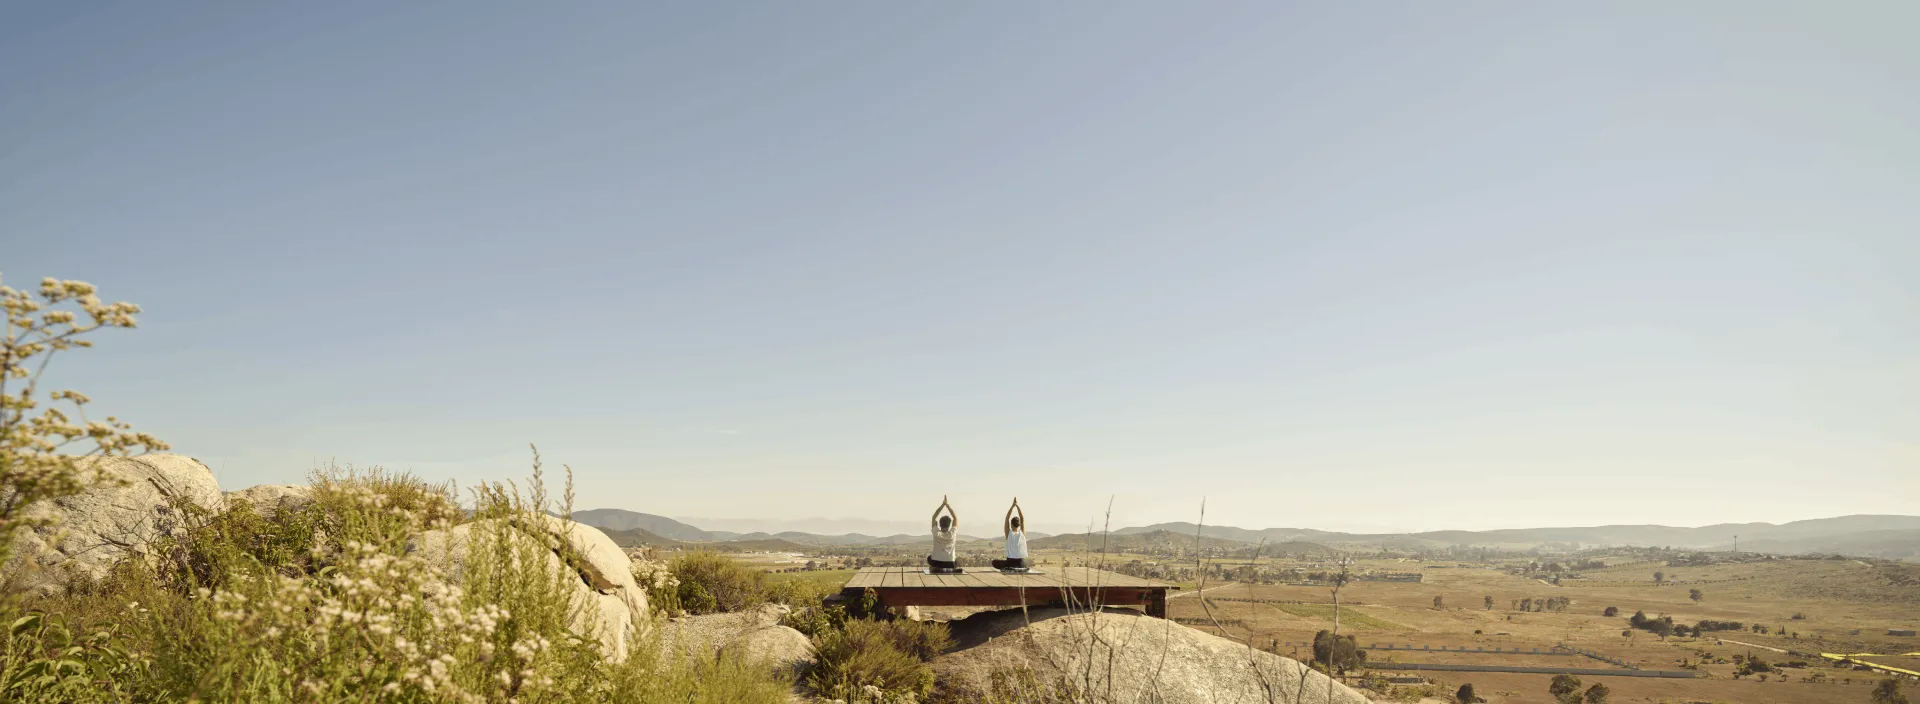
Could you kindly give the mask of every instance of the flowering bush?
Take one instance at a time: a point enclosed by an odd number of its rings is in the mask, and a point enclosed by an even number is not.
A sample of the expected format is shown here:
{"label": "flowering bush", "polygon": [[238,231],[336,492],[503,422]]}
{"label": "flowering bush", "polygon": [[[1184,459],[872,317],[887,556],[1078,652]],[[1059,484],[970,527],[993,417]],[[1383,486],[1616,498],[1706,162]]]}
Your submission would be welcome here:
{"label": "flowering bush", "polygon": [[897,635],[891,626],[877,621],[856,619],[846,621],[843,628],[826,631],[814,639],[815,663],[806,676],[808,684],[821,694],[849,701],[871,702],[875,704],[913,701],[930,693],[934,680],[933,673],[922,660],[897,646]]}
{"label": "flowering bush", "polygon": [[[545,520],[546,502],[537,455],[530,498],[504,484],[482,485],[469,509],[461,508],[451,488],[380,470],[324,469],[312,477],[313,504],[264,518],[240,501],[224,513],[180,504],[183,531],[127,558],[102,579],[48,599],[0,592],[0,622],[10,625],[0,645],[0,701],[118,702],[137,701],[471,703],[613,701],[653,704],[769,703],[788,701],[792,684],[760,665],[729,656],[701,659],[667,654],[654,637],[633,629],[623,662],[608,658],[595,634],[599,615],[576,597],[586,589],[578,573],[553,567],[578,564],[570,545],[528,540],[524,527]],[[22,511],[37,502],[81,491],[91,479],[77,470],[76,455],[59,454],[78,441],[93,444],[85,454],[119,454],[167,447],[111,417],[98,423],[51,408],[33,416],[38,373],[51,352],[89,345],[78,336],[102,327],[132,327],[135,305],[100,303],[89,284],[47,280],[37,296],[0,287],[9,322],[0,365],[0,550],[11,544],[12,532],[29,523]],[[448,535],[462,523],[467,540],[455,576],[417,549],[429,535]],[[88,399],[74,391],[57,391],[49,398],[82,407]],[[90,323],[71,311],[47,310],[58,303],[76,305]]]}
{"label": "flowering bush", "polygon": [[5,309],[7,324],[4,340],[0,340],[0,564],[5,564],[15,530],[50,520],[22,515],[25,508],[34,503],[79,492],[89,480],[78,468],[79,458],[95,455],[126,455],[137,449],[148,451],[168,449],[167,444],[147,434],[132,432],[127,424],[112,416],[90,421],[83,410],[90,398],[74,390],[56,390],[47,395],[50,401],[70,404],[72,415],[50,406],[35,413],[39,380],[54,352],[93,346],[84,336],[103,328],[133,328],[139,307],[126,302],[102,303],[92,285],[83,282],[43,279],[37,294],[0,285],[0,307]]}
{"label": "flowering bush", "polygon": [[670,617],[677,616],[684,612],[678,598],[679,581],[668,564],[653,561],[643,557],[632,559],[633,575],[637,584],[646,591],[650,608],[656,613]]}

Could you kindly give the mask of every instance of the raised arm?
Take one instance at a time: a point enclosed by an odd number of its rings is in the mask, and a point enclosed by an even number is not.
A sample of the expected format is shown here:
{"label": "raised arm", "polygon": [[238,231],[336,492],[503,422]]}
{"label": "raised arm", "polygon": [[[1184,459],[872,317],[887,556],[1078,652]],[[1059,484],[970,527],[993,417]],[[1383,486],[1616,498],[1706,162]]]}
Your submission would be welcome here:
{"label": "raised arm", "polygon": [[1011,529],[1011,521],[1017,508],[1017,498],[1014,504],[1010,506],[1005,517],[1003,519],[1003,537],[1010,537]]}
{"label": "raised arm", "polygon": [[1012,511],[1017,513],[1020,521],[1021,530],[1024,532],[1030,529],[1028,522],[1024,514],[1023,508],[1019,507],[1016,498]]}

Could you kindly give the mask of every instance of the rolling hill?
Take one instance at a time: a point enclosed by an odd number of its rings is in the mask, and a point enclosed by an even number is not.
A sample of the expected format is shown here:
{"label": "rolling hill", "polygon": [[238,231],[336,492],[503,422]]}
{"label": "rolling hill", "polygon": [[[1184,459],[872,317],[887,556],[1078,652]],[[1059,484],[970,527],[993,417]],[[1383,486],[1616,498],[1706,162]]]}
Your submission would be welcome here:
{"label": "rolling hill", "polygon": [[666,517],[619,509],[608,508],[577,511],[571,516],[577,522],[607,530],[643,530],[656,536],[676,540],[709,541],[718,539],[712,533]]}
{"label": "rolling hill", "polygon": [[[1141,552],[1156,550],[1191,549],[1195,544],[1195,536],[1190,533],[1182,534],[1164,530],[1105,535],[1098,533],[1066,534],[1034,539],[1029,544],[1034,549],[1096,550],[1105,545],[1109,551]],[[1238,549],[1250,547],[1246,542],[1208,536],[1202,538],[1202,544],[1208,547]]]}
{"label": "rolling hill", "polygon": [[[836,535],[823,535],[794,531],[775,533],[758,532],[744,533],[725,531],[708,531],[667,517],[619,509],[593,509],[574,512],[573,520],[599,528],[609,533],[639,531],[652,539],[690,543],[741,543],[774,544],[767,541],[783,541],[801,548],[825,546],[877,546],[910,544],[929,541],[930,537],[924,534],[899,534],[888,536],[877,536],[855,533]],[[959,540],[974,541],[982,539],[962,534]],[[1045,533],[1034,532],[1029,535],[1035,538],[1046,537]]]}
{"label": "rolling hill", "polygon": [[[1656,546],[1710,550],[1729,550],[1736,535],[1743,550],[1788,554],[1836,554],[1920,562],[1920,516],[1857,515],[1774,524],[1766,523],[1719,524],[1699,527],[1624,525],[1486,530],[1482,531],[1450,530],[1407,533],[1362,534],[1294,528],[1247,529],[1230,526],[1204,526],[1206,544],[1234,549],[1264,542],[1274,552],[1314,554],[1340,548],[1380,548],[1413,549],[1477,546],[1523,549],[1552,544],[1576,544],[1583,547]],[[706,543],[718,549],[788,549],[799,551],[829,547],[910,545],[930,540],[925,534],[868,535],[857,533],[822,535],[795,531],[740,533],[706,530],[662,516],[617,509],[593,509],[574,513],[575,520],[614,533],[627,533],[626,540],[655,545]],[[1196,527],[1193,523],[1176,522],[1115,529],[1107,539],[1115,549],[1139,550],[1149,546],[1192,546]],[[1100,544],[1100,533],[1053,535],[1030,533],[1035,548],[1093,549]],[[962,535],[962,541],[1000,541],[997,537],[980,538]]]}
{"label": "rolling hill", "polygon": [[[1556,543],[1572,543],[1590,547],[1625,546],[1661,546],[1722,550],[1730,548],[1737,534],[1742,548],[1785,553],[1836,553],[1863,556],[1914,559],[1913,533],[1920,530],[1920,516],[1878,515],[1856,515],[1776,524],[1764,523],[1720,524],[1690,528],[1653,525],[1621,525],[1586,527],[1559,527],[1473,531],[1454,530],[1385,534],[1360,534],[1289,528],[1251,530],[1227,526],[1205,526],[1205,535],[1243,542],[1275,542],[1302,541],[1338,546],[1400,547],[1404,548],[1466,546],[1525,548]],[[1115,530],[1115,535],[1165,531],[1192,536],[1196,527],[1193,523],[1178,522]]]}

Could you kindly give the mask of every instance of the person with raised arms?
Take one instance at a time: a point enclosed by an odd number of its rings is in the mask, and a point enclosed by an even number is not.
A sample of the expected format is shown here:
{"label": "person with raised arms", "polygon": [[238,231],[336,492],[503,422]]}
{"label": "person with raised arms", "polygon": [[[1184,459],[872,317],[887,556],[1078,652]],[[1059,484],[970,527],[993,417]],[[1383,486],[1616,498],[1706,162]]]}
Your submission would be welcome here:
{"label": "person with raised arms", "polygon": [[1016,496],[1003,522],[1003,533],[1005,537],[1005,559],[993,560],[991,565],[997,570],[1013,570],[1024,571],[1028,569],[1028,551],[1024,512],[1019,505]]}
{"label": "person with raised arms", "polygon": [[944,495],[942,503],[934,512],[932,523],[933,549],[927,560],[930,573],[958,572],[956,548],[957,536],[957,514]]}

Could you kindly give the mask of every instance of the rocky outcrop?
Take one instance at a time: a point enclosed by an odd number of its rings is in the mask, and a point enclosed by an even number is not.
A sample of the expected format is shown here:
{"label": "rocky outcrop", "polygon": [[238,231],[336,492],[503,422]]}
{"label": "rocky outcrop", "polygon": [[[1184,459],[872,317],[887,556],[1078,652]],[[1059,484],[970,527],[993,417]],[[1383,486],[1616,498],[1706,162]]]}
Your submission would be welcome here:
{"label": "rocky outcrop", "polygon": [[727,653],[741,655],[745,660],[762,662],[776,667],[798,669],[811,662],[813,655],[811,642],[804,634],[779,622],[787,612],[786,606],[764,605],[751,611],[680,617],[668,620],[661,628],[662,645],[670,652],[698,655]]}
{"label": "rocky outcrop", "polygon": [[1067,683],[1080,692],[1110,692],[1109,701],[1149,701],[1167,704],[1251,704],[1278,701],[1335,702],[1341,704],[1366,704],[1366,697],[1295,661],[1168,621],[1123,610],[1070,614],[1060,609],[1032,609],[1025,618],[1019,609],[978,614],[949,624],[961,649],[937,658],[933,664],[940,688],[965,700],[985,699],[995,672],[1029,671],[1040,684]]}
{"label": "rocky outcrop", "polygon": [[228,506],[237,506],[242,500],[263,517],[271,518],[283,511],[296,511],[311,505],[314,501],[312,487],[303,485],[283,485],[265,484],[225,493]]}
{"label": "rocky outcrop", "polygon": [[118,560],[146,550],[158,538],[181,535],[187,511],[202,509],[210,513],[224,510],[224,499],[210,469],[191,457],[169,454],[153,454],[130,457],[96,457],[79,460],[88,488],[77,494],[35,504],[26,510],[29,517],[52,518],[56,522],[17,533],[7,576],[13,586],[45,595],[61,594],[75,578],[96,579],[105,575]]}
{"label": "rocky outcrop", "polygon": [[581,608],[581,615],[570,627],[576,634],[599,639],[610,659],[625,660],[630,639],[650,622],[646,594],[635,582],[625,553],[598,529],[549,516],[528,517],[511,519],[489,519],[442,530],[428,531],[414,539],[409,549],[444,570],[454,584],[463,583],[469,554],[477,539],[488,541],[487,545],[512,544],[514,555],[532,555],[552,574],[563,577],[571,586],[573,603]]}

